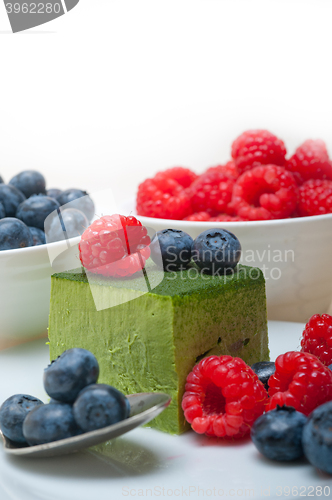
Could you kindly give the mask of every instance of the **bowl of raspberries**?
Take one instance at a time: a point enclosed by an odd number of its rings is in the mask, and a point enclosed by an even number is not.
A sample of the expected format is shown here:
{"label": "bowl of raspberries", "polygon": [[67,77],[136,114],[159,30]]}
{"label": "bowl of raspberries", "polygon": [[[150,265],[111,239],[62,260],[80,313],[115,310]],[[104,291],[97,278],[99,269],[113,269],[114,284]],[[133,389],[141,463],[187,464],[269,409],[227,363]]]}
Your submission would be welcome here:
{"label": "bowl of raspberries", "polygon": [[44,176],[39,171],[27,170],[17,174],[6,184],[0,175],[0,270],[1,274],[0,289],[1,300],[0,305],[1,326],[0,331],[0,347],[46,334],[48,321],[50,285],[50,276],[55,271],[51,264],[50,256],[61,256],[61,265],[64,270],[80,266],[78,255],[78,245],[80,236],[89,225],[95,214],[94,203],[87,193],[80,189],[73,188],[65,190],[47,188]]}
{"label": "bowl of raspberries", "polygon": [[232,232],[240,239],[243,249],[241,261],[244,265],[261,267],[265,275],[269,319],[293,321],[304,321],[316,312],[323,313],[328,311],[332,298],[332,269],[329,262],[332,251],[332,164],[325,142],[320,139],[307,139],[293,151],[287,151],[285,141],[268,131],[259,129],[244,131],[230,146],[230,157],[223,164],[211,166],[199,174],[186,167],[173,167],[157,173],[154,177],[145,180],[138,186],[135,208],[132,201],[123,205],[123,209],[136,214],[144,225],[158,231],[170,227],[184,231],[194,238],[203,231],[215,227],[223,227]]}

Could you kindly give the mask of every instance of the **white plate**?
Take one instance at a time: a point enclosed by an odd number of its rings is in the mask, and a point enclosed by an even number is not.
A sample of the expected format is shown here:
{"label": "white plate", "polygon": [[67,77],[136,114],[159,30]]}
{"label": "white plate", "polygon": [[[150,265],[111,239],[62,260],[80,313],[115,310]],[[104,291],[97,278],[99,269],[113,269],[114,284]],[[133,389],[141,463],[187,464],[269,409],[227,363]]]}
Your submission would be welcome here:
{"label": "white plate", "polygon": [[[272,463],[261,457],[249,440],[241,443],[228,443],[189,432],[181,436],[171,436],[152,429],[139,428],[102,446],[102,450],[49,459],[22,459],[7,456],[0,445],[0,500],[119,500],[123,498],[228,498],[273,499],[300,496],[318,498],[320,490],[315,488],[322,486],[323,495],[319,498],[329,498],[332,494],[332,477],[319,472],[304,460],[289,464]],[[30,393],[46,401],[46,395],[43,390],[42,381],[43,370],[48,363],[48,348],[43,339],[0,352],[0,402],[16,392]],[[298,323],[269,322],[271,360],[284,351],[298,349],[303,325]]]}

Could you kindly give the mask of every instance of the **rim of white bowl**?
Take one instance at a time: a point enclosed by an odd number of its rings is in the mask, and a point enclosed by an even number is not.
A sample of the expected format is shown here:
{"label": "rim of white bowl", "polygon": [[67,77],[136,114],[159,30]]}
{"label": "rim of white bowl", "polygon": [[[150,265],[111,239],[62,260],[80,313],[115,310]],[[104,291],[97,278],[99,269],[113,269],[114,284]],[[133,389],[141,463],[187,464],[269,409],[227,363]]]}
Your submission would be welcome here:
{"label": "rim of white bowl", "polygon": [[[310,221],[318,221],[332,218],[332,213],[313,216],[279,219],[269,220],[247,221],[191,221],[155,218],[145,216],[137,214],[136,209],[134,209],[130,214],[138,218],[141,222],[144,220],[146,225],[153,224],[153,222],[157,222],[161,224],[173,224],[174,229],[181,225],[184,223],[195,225],[195,227],[203,227],[207,229],[213,224],[214,227],[221,227],[224,225],[234,225],[237,227],[252,227],[257,225],[262,226],[274,226],[286,224],[304,223]],[[126,205],[133,204],[133,199],[126,199],[121,205],[121,211],[126,207]]]}
{"label": "rim of white bowl", "polygon": [[[7,257],[19,253],[22,255],[26,255],[30,252],[38,253],[39,252],[43,252],[49,248],[50,246],[55,249],[58,246],[63,245],[65,240],[61,240],[59,241],[45,244],[14,249],[4,250],[0,250],[0,260],[2,255]],[[81,236],[78,236],[73,238],[68,238],[67,242],[70,242],[70,248],[79,243]]]}

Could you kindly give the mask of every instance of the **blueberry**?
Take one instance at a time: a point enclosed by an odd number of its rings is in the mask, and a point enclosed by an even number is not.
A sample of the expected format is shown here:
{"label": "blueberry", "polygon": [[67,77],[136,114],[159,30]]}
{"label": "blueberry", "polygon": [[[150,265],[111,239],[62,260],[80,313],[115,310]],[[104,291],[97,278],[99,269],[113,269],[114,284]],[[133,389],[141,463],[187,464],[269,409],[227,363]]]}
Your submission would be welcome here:
{"label": "blueberry", "polygon": [[0,174],[0,183],[4,183],[3,179]]}
{"label": "blueberry", "polygon": [[292,461],[303,456],[302,439],[302,433],[304,425],[307,421],[307,417],[293,408],[284,406],[282,407],[277,406],[277,408],[262,415],[255,421],[251,430],[251,437],[254,444],[259,451],[266,457],[272,460],[281,461]]}
{"label": "blueberry", "polygon": [[2,203],[0,201],[0,219],[4,218],[6,215],[4,207]]}
{"label": "blueberry", "polygon": [[23,433],[26,440],[30,445],[37,445],[56,441],[77,435],[77,426],[73,414],[72,406],[68,404],[52,404],[50,405],[44,405],[35,409],[28,414],[23,423]]}
{"label": "blueberry", "polygon": [[258,362],[254,364],[251,366],[252,370],[256,373],[259,379],[264,385],[267,391],[268,391],[269,387],[268,385],[268,381],[271,375],[273,375],[275,371],[275,364],[274,362],[262,361],[263,362]]}
{"label": "blueberry", "polygon": [[16,217],[24,222],[26,225],[35,227],[39,229],[44,230],[44,222],[46,218],[50,213],[59,208],[59,203],[54,199],[45,195],[33,195],[18,206],[16,214]]}
{"label": "blueberry", "polygon": [[74,237],[80,236],[85,230],[89,226],[89,222],[84,213],[79,210],[72,208],[61,210],[57,213],[52,214],[45,222],[45,226],[46,238],[48,243]]}
{"label": "blueberry", "polygon": [[80,392],[73,406],[73,413],[78,426],[86,432],[102,428],[116,423],[128,417],[129,416],[127,398],[119,391],[113,387],[103,384],[94,384],[87,387]]}
{"label": "blueberry", "polygon": [[62,192],[63,191],[57,188],[51,188],[46,191],[46,195],[56,199]]}
{"label": "blueberry", "polygon": [[327,367],[332,371],[332,364]]}
{"label": "blueberry", "polygon": [[234,234],[224,229],[210,229],[203,232],[194,240],[192,248],[192,259],[204,273],[215,275],[216,274],[226,274],[234,269],[241,257],[241,246],[239,241]]}
{"label": "blueberry", "polygon": [[28,198],[34,194],[45,194],[45,180],[42,174],[37,171],[31,170],[27,170],[21,172],[13,177],[9,182],[10,185],[12,185],[18,189]]}
{"label": "blueberry", "polygon": [[35,246],[42,245],[46,243],[45,234],[41,229],[34,227],[29,227],[29,229],[33,239],[33,246]]}
{"label": "blueberry", "polygon": [[302,439],[304,454],[311,464],[329,474],[332,474],[332,401],[331,401],[318,407],[309,415],[307,423],[304,427]]}
{"label": "blueberry", "polygon": [[95,210],[94,204],[89,196],[86,191],[84,191],[77,189],[69,189],[62,192],[57,198],[57,200],[61,206],[62,206],[68,203],[71,203],[69,207],[65,208],[74,208],[83,212],[86,216],[90,223],[94,216]]}
{"label": "blueberry", "polygon": [[15,217],[18,206],[26,199],[25,195],[23,193],[13,186],[8,184],[0,184],[0,202],[3,204],[5,211],[7,217]]}
{"label": "blueberry", "polygon": [[37,406],[43,405],[42,401],[32,396],[23,394],[18,394],[12,396],[5,401],[0,408],[0,428],[4,436],[15,442],[22,443],[27,443],[22,431],[23,422],[29,412],[30,412]]}
{"label": "blueberry", "polygon": [[28,247],[33,245],[33,240],[32,235],[28,227],[21,221],[15,218],[10,217],[6,217],[0,220],[0,250],[7,250],[12,249],[23,248]]}
{"label": "blueberry", "polygon": [[74,402],[79,392],[86,386],[97,382],[99,374],[99,368],[98,361],[92,353],[82,348],[73,348],[65,351],[44,370],[44,386],[47,393],[50,397],[63,402],[70,403]]}
{"label": "blueberry", "polygon": [[158,264],[160,263],[160,252],[162,259],[164,270],[169,272],[176,271],[187,268],[191,258],[191,249],[193,242],[193,240],[190,235],[180,230],[172,229],[166,229],[157,232],[153,237],[150,245],[151,253],[151,257],[154,262]]}

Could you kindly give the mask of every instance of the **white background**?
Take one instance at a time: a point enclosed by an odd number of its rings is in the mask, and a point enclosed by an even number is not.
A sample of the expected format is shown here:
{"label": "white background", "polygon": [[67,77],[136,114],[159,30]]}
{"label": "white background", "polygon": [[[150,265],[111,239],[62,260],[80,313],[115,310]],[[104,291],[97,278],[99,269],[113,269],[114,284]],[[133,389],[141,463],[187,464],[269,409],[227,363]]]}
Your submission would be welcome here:
{"label": "white background", "polygon": [[328,0],[242,0],[164,0],[82,0],[70,13],[50,23],[26,32],[11,34],[4,6],[0,5],[1,78],[0,83],[0,173],[6,181],[23,169],[38,169],[44,173],[49,187],[80,187],[90,191],[112,187],[119,198],[132,196],[139,181],[161,169],[176,165],[190,166],[199,172],[211,165],[225,161],[229,158],[231,141],[246,128],[267,128],[284,139],[290,152],[306,138],[324,138],[332,154],[331,121],[332,101],[331,96],[332,2]]}

